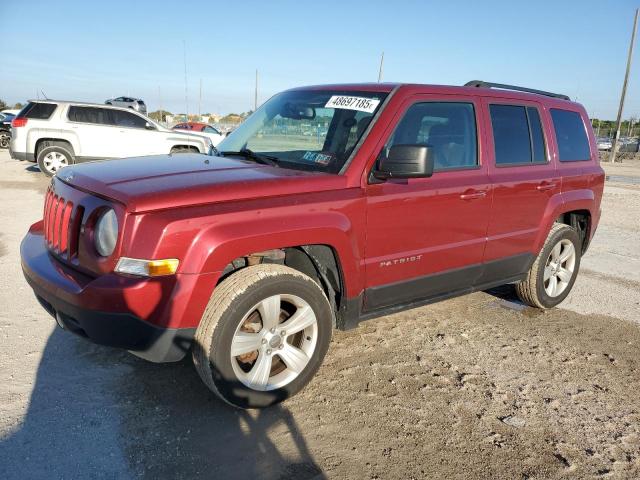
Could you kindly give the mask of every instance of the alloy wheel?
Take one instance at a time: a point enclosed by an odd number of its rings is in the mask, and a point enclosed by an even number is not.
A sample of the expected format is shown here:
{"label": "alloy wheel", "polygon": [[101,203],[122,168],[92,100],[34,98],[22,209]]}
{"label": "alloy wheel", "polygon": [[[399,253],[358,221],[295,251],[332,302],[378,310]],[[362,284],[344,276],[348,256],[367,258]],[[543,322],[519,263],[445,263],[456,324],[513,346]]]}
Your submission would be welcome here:
{"label": "alloy wheel", "polygon": [[46,154],[43,159],[43,163],[46,169],[50,172],[54,173],[64,167],[69,165],[69,162],[67,158],[63,153],[53,151]]}
{"label": "alloy wheel", "polygon": [[556,297],[562,294],[566,289],[571,281],[574,273],[576,261],[576,251],[573,243],[567,239],[563,239],[554,246],[547,259],[544,270],[543,282],[545,291],[550,297]]}
{"label": "alloy wheel", "polygon": [[232,339],[230,352],[233,371],[240,382],[251,389],[265,391],[281,388],[295,380],[308,364],[315,350],[318,338],[318,325],[315,313],[309,304],[298,296],[284,295],[272,295],[256,304],[241,320]]}

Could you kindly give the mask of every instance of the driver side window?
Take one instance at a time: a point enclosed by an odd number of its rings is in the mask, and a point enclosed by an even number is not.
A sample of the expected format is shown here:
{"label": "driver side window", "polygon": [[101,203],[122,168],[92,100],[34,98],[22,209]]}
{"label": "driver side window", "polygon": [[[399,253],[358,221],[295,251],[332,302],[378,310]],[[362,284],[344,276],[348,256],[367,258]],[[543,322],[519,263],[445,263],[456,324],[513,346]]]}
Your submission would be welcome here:
{"label": "driver side window", "polygon": [[411,106],[400,121],[380,155],[386,155],[391,147],[395,145],[420,144],[431,147],[434,155],[434,171],[463,168],[472,168],[478,165],[476,124],[474,107],[472,103],[454,102],[421,102]]}

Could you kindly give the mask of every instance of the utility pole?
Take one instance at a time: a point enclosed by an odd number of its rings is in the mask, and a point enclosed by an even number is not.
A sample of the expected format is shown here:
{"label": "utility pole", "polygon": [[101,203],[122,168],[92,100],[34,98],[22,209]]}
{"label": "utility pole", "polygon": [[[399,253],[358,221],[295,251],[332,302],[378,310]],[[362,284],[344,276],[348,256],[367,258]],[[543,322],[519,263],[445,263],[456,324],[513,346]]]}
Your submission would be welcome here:
{"label": "utility pole", "polygon": [[158,86],[159,102],[159,122],[162,123],[163,123],[163,118],[162,101],[161,90],[160,86]]}
{"label": "utility pole", "polygon": [[596,136],[599,137],[600,135],[600,121],[598,118],[597,123],[597,131]]}
{"label": "utility pole", "polygon": [[254,113],[257,109],[258,97],[258,70],[256,69],[255,79],[255,83],[254,102]]}
{"label": "utility pole", "polygon": [[202,80],[200,77],[199,94],[199,98],[198,111],[198,115],[201,116],[201,109],[202,91]]}
{"label": "utility pole", "polygon": [[640,9],[636,9],[631,39],[629,47],[626,71],[621,96],[616,125],[616,131],[611,150],[610,159],[611,164],[615,162],[616,151],[620,134],[621,122],[623,110],[631,64],[637,28],[637,25]]}
{"label": "utility pole", "polygon": [[186,110],[185,114],[187,123],[189,121],[188,114],[189,107],[188,104],[188,90],[187,73],[186,52],[186,42],[187,41],[183,40],[183,46],[184,66],[184,70],[185,92],[185,104]]}
{"label": "utility pole", "polygon": [[382,52],[379,69],[378,79],[378,83],[382,82],[383,74],[383,68],[384,56],[384,52]]}

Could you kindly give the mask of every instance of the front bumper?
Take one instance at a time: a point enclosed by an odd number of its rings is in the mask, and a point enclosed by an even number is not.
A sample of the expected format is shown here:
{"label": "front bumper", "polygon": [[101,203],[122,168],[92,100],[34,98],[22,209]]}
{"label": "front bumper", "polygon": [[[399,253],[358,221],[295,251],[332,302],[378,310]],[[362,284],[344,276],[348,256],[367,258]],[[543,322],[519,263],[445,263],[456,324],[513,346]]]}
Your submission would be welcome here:
{"label": "front bumper", "polygon": [[125,349],[138,356],[154,362],[168,362],[181,360],[190,348],[199,318],[202,314],[211,291],[203,291],[203,282],[208,285],[214,278],[203,275],[176,275],[151,279],[127,277],[111,273],[93,278],[65,265],[51,255],[45,246],[40,223],[33,226],[21,244],[22,269],[26,279],[42,305],[57,321],[60,326],[95,343]]}

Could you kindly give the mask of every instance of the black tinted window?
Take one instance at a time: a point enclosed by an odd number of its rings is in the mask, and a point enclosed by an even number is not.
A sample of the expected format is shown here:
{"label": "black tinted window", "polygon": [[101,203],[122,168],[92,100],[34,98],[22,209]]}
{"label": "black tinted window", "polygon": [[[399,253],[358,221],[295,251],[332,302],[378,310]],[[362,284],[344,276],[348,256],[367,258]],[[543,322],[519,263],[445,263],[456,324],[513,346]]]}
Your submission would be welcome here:
{"label": "black tinted window", "polygon": [[26,107],[22,109],[18,116],[33,119],[45,120],[50,118],[57,106],[56,104],[46,103],[40,103],[30,102]]}
{"label": "black tinted window", "polygon": [[557,109],[551,109],[551,114],[553,121],[559,152],[559,157],[560,161],[578,161],[590,159],[590,152],[588,139],[584,124],[579,113],[575,112]]}
{"label": "black tinted window", "polygon": [[520,106],[502,105],[491,105],[490,110],[493,133],[494,137],[495,157],[496,164],[511,164],[532,163],[531,145],[528,123],[525,107]]}
{"label": "black tinted window", "polygon": [[115,123],[117,126],[137,128],[145,128],[146,120],[139,116],[132,113],[117,110],[113,110],[112,112],[115,118]]}
{"label": "black tinted window", "polygon": [[540,117],[537,108],[533,107],[528,107],[526,108],[528,118],[531,136],[531,141],[533,158],[533,162],[540,163],[546,162],[545,143]]}
{"label": "black tinted window", "polygon": [[114,121],[111,110],[94,107],[90,107],[70,106],[69,108],[68,117],[70,121],[103,125],[113,125]]}
{"label": "black tinted window", "polygon": [[477,147],[475,114],[473,105],[469,103],[439,102],[426,102],[412,105],[405,114],[385,147],[383,154],[387,153],[389,148],[395,145],[412,144],[423,144],[432,147],[434,155],[434,170],[441,170],[450,168],[471,167],[477,165]]}

